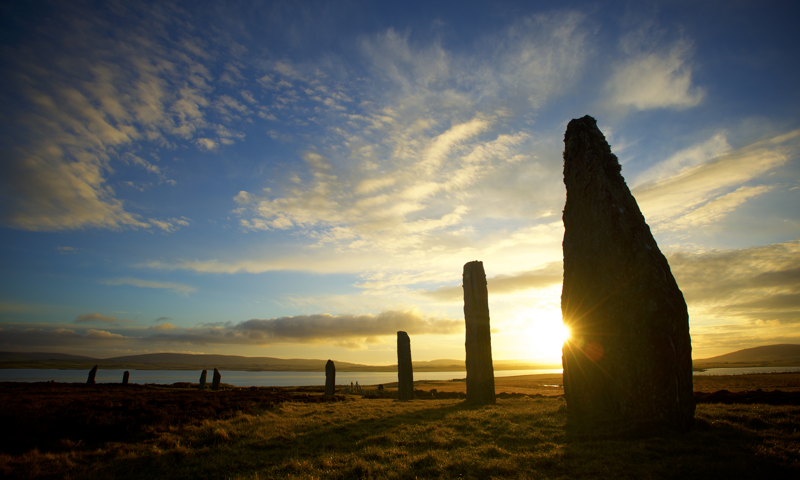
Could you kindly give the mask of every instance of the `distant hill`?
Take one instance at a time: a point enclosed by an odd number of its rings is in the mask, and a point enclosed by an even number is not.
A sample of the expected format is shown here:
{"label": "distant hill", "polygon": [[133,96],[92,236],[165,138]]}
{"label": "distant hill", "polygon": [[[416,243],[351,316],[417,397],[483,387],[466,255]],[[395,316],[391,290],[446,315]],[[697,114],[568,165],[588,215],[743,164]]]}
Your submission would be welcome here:
{"label": "distant hill", "polygon": [[704,359],[697,359],[693,360],[693,364],[716,364],[733,363],[742,364],[765,363],[800,363],[800,345],[794,344],[776,344],[745,349],[726,354]]}
{"label": "distant hill", "polygon": [[27,353],[7,352],[0,352],[0,362],[14,362],[33,361],[56,360],[65,360],[80,361],[87,360],[89,361],[96,360],[90,357],[56,353],[32,352]]}
{"label": "distant hill", "polygon": [[[157,354],[147,354],[116,357],[104,359],[108,362],[131,363],[160,364],[189,365],[195,366],[214,365],[268,366],[273,367],[280,366],[295,367],[307,367],[324,370],[327,360],[311,359],[283,359],[271,357],[251,357],[227,355],[205,354],[155,353]],[[337,366],[364,366],[357,364],[343,362],[336,362]]]}
{"label": "distant hill", "polygon": [[[162,353],[123,356],[104,359],[52,353],[26,353],[0,352],[0,368],[77,369],[88,369],[95,365],[102,369],[192,370],[217,368],[221,370],[276,371],[324,371],[327,360],[317,359],[283,359],[271,357],[250,357],[229,355]],[[446,359],[438,359],[429,361],[414,361],[413,365],[414,371],[466,371],[464,360]],[[494,364],[494,370],[515,370],[558,367],[553,365],[542,365],[523,360],[496,360]],[[337,371],[396,371],[396,365],[367,365],[344,362],[334,360]]]}

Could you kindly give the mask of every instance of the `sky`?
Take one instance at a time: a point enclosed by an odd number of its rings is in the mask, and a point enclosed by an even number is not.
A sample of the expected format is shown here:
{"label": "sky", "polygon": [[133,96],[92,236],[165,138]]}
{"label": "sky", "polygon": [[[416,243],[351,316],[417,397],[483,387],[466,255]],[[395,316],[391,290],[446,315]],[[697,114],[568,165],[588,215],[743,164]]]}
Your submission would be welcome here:
{"label": "sky", "polygon": [[141,353],[174,352],[327,359],[376,365],[396,363],[396,331],[410,333],[413,360],[464,359],[463,264],[480,259],[487,273],[494,359],[559,362],[562,336],[560,302],[562,276],[563,138],[568,121],[588,114],[596,118],[688,304],[694,359],[761,345],[800,342],[800,36],[798,2],[722,1],[600,2],[596,1],[282,2],[125,2],[2,2],[0,38],[0,350],[56,352],[104,358]]}

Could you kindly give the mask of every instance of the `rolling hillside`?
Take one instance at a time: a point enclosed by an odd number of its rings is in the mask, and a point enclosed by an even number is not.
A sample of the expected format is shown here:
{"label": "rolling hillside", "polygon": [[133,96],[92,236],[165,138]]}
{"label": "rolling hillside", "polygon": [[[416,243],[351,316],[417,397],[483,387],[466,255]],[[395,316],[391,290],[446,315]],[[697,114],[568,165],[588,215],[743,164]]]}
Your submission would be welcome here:
{"label": "rolling hillside", "polygon": [[794,344],[776,344],[745,349],[714,357],[703,359],[697,359],[693,360],[694,365],[707,364],[733,364],[731,363],[742,364],[771,363],[781,364],[784,363],[800,363],[800,345]]}
{"label": "rolling hillside", "polygon": [[[324,371],[326,360],[320,359],[283,359],[271,357],[249,357],[228,355],[163,353],[123,356],[104,359],[53,353],[22,353],[0,352],[0,368],[43,368],[66,369],[88,369],[95,365],[102,369],[187,370],[207,369],[263,371]],[[445,359],[412,362],[415,371],[465,371],[465,360]],[[523,360],[499,360],[494,362],[494,370],[515,370],[559,367],[556,365],[542,365]],[[334,360],[337,371],[396,371],[396,365],[364,365]]]}

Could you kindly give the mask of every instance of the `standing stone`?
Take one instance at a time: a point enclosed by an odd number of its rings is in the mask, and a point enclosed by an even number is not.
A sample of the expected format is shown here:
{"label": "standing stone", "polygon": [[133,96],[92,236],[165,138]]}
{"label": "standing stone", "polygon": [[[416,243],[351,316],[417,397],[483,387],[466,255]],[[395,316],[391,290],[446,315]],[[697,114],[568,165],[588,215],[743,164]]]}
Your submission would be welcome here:
{"label": "standing stone", "polygon": [[221,375],[217,368],[214,368],[213,378],[212,383],[212,390],[218,390],[221,380]]}
{"label": "standing stone", "polygon": [[491,342],[487,284],[485,272],[481,261],[472,261],[463,266],[464,312],[466,328],[466,339],[465,343],[466,353],[467,391],[466,399],[468,403],[483,404],[496,404]]}
{"label": "standing stone", "polygon": [[98,367],[96,364],[90,371],[88,376],[87,383],[88,384],[92,385],[96,384],[95,379]]}
{"label": "standing stone", "polygon": [[606,422],[613,422],[630,425],[656,423],[683,430],[692,426],[695,408],[693,395],[691,350],[687,306],[666,259],[659,249],[634,198],[620,173],[621,167],[593,118],[586,116],[569,122],[565,135],[564,174],[567,196],[563,217],[565,231],[563,243],[564,265],[564,280],[561,300],[564,322],[571,330],[571,338],[563,347],[564,386],[569,423],[591,426]]}
{"label": "standing stone", "polygon": [[129,371],[125,371],[123,375],[122,384],[123,385],[128,385],[129,383],[129,375],[130,377]]}
{"label": "standing stone", "polygon": [[203,390],[206,388],[207,378],[207,370],[202,370],[202,372],[199,381],[199,390]]}
{"label": "standing stone", "polygon": [[329,359],[326,364],[325,370],[326,376],[325,391],[325,395],[334,395],[335,391],[335,376],[336,372],[334,362]]}
{"label": "standing stone", "polygon": [[411,356],[410,339],[407,333],[403,331],[397,331],[397,338],[398,368],[398,400],[413,400],[414,398],[412,361]]}

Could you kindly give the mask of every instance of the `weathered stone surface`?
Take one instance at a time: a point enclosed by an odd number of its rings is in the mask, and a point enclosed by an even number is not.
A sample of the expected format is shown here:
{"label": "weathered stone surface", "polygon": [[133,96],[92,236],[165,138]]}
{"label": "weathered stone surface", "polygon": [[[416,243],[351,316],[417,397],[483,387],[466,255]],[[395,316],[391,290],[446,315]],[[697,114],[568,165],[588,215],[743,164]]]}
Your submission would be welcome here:
{"label": "weathered stone surface", "polygon": [[412,357],[411,356],[410,339],[407,333],[403,331],[397,331],[398,376],[398,400],[414,400]]}
{"label": "weathered stone surface", "polygon": [[336,374],[335,365],[333,361],[329,359],[326,364],[325,370],[326,376],[325,391],[325,395],[335,395],[335,376]]}
{"label": "weathered stone surface", "polygon": [[92,385],[96,383],[95,380],[96,375],[98,367],[96,364],[90,371],[88,375],[87,384],[91,384]]}
{"label": "weathered stone surface", "polygon": [[472,261],[464,265],[463,272],[464,310],[466,329],[466,340],[467,402],[479,404],[496,404],[491,344],[490,323],[486,275],[481,261]]}
{"label": "weathered stone surface", "polygon": [[221,379],[221,375],[217,368],[214,368],[212,383],[212,390],[218,390],[220,385]]}
{"label": "weathered stone surface", "polygon": [[130,376],[129,371],[125,371],[123,375],[122,384],[124,385],[128,385],[129,383],[129,378]]}
{"label": "weathered stone surface", "polygon": [[621,167],[592,116],[570,121],[565,134],[564,174],[567,196],[563,217],[565,232],[563,243],[564,271],[562,310],[564,321],[572,333],[563,350],[564,384],[569,422],[595,426],[608,421],[630,424],[654,422],[680,429],[689,428],[693,422],[695,407],[692,388],[691,343],[686,303],[664,256],[660,251],[635,200],[620,173]]}
{"label": "weathered stone surface", "polygon": [[199,390],[203,390],[206,388],[207,378],[207,370],[202,370],[202,372],[199,381]]}

